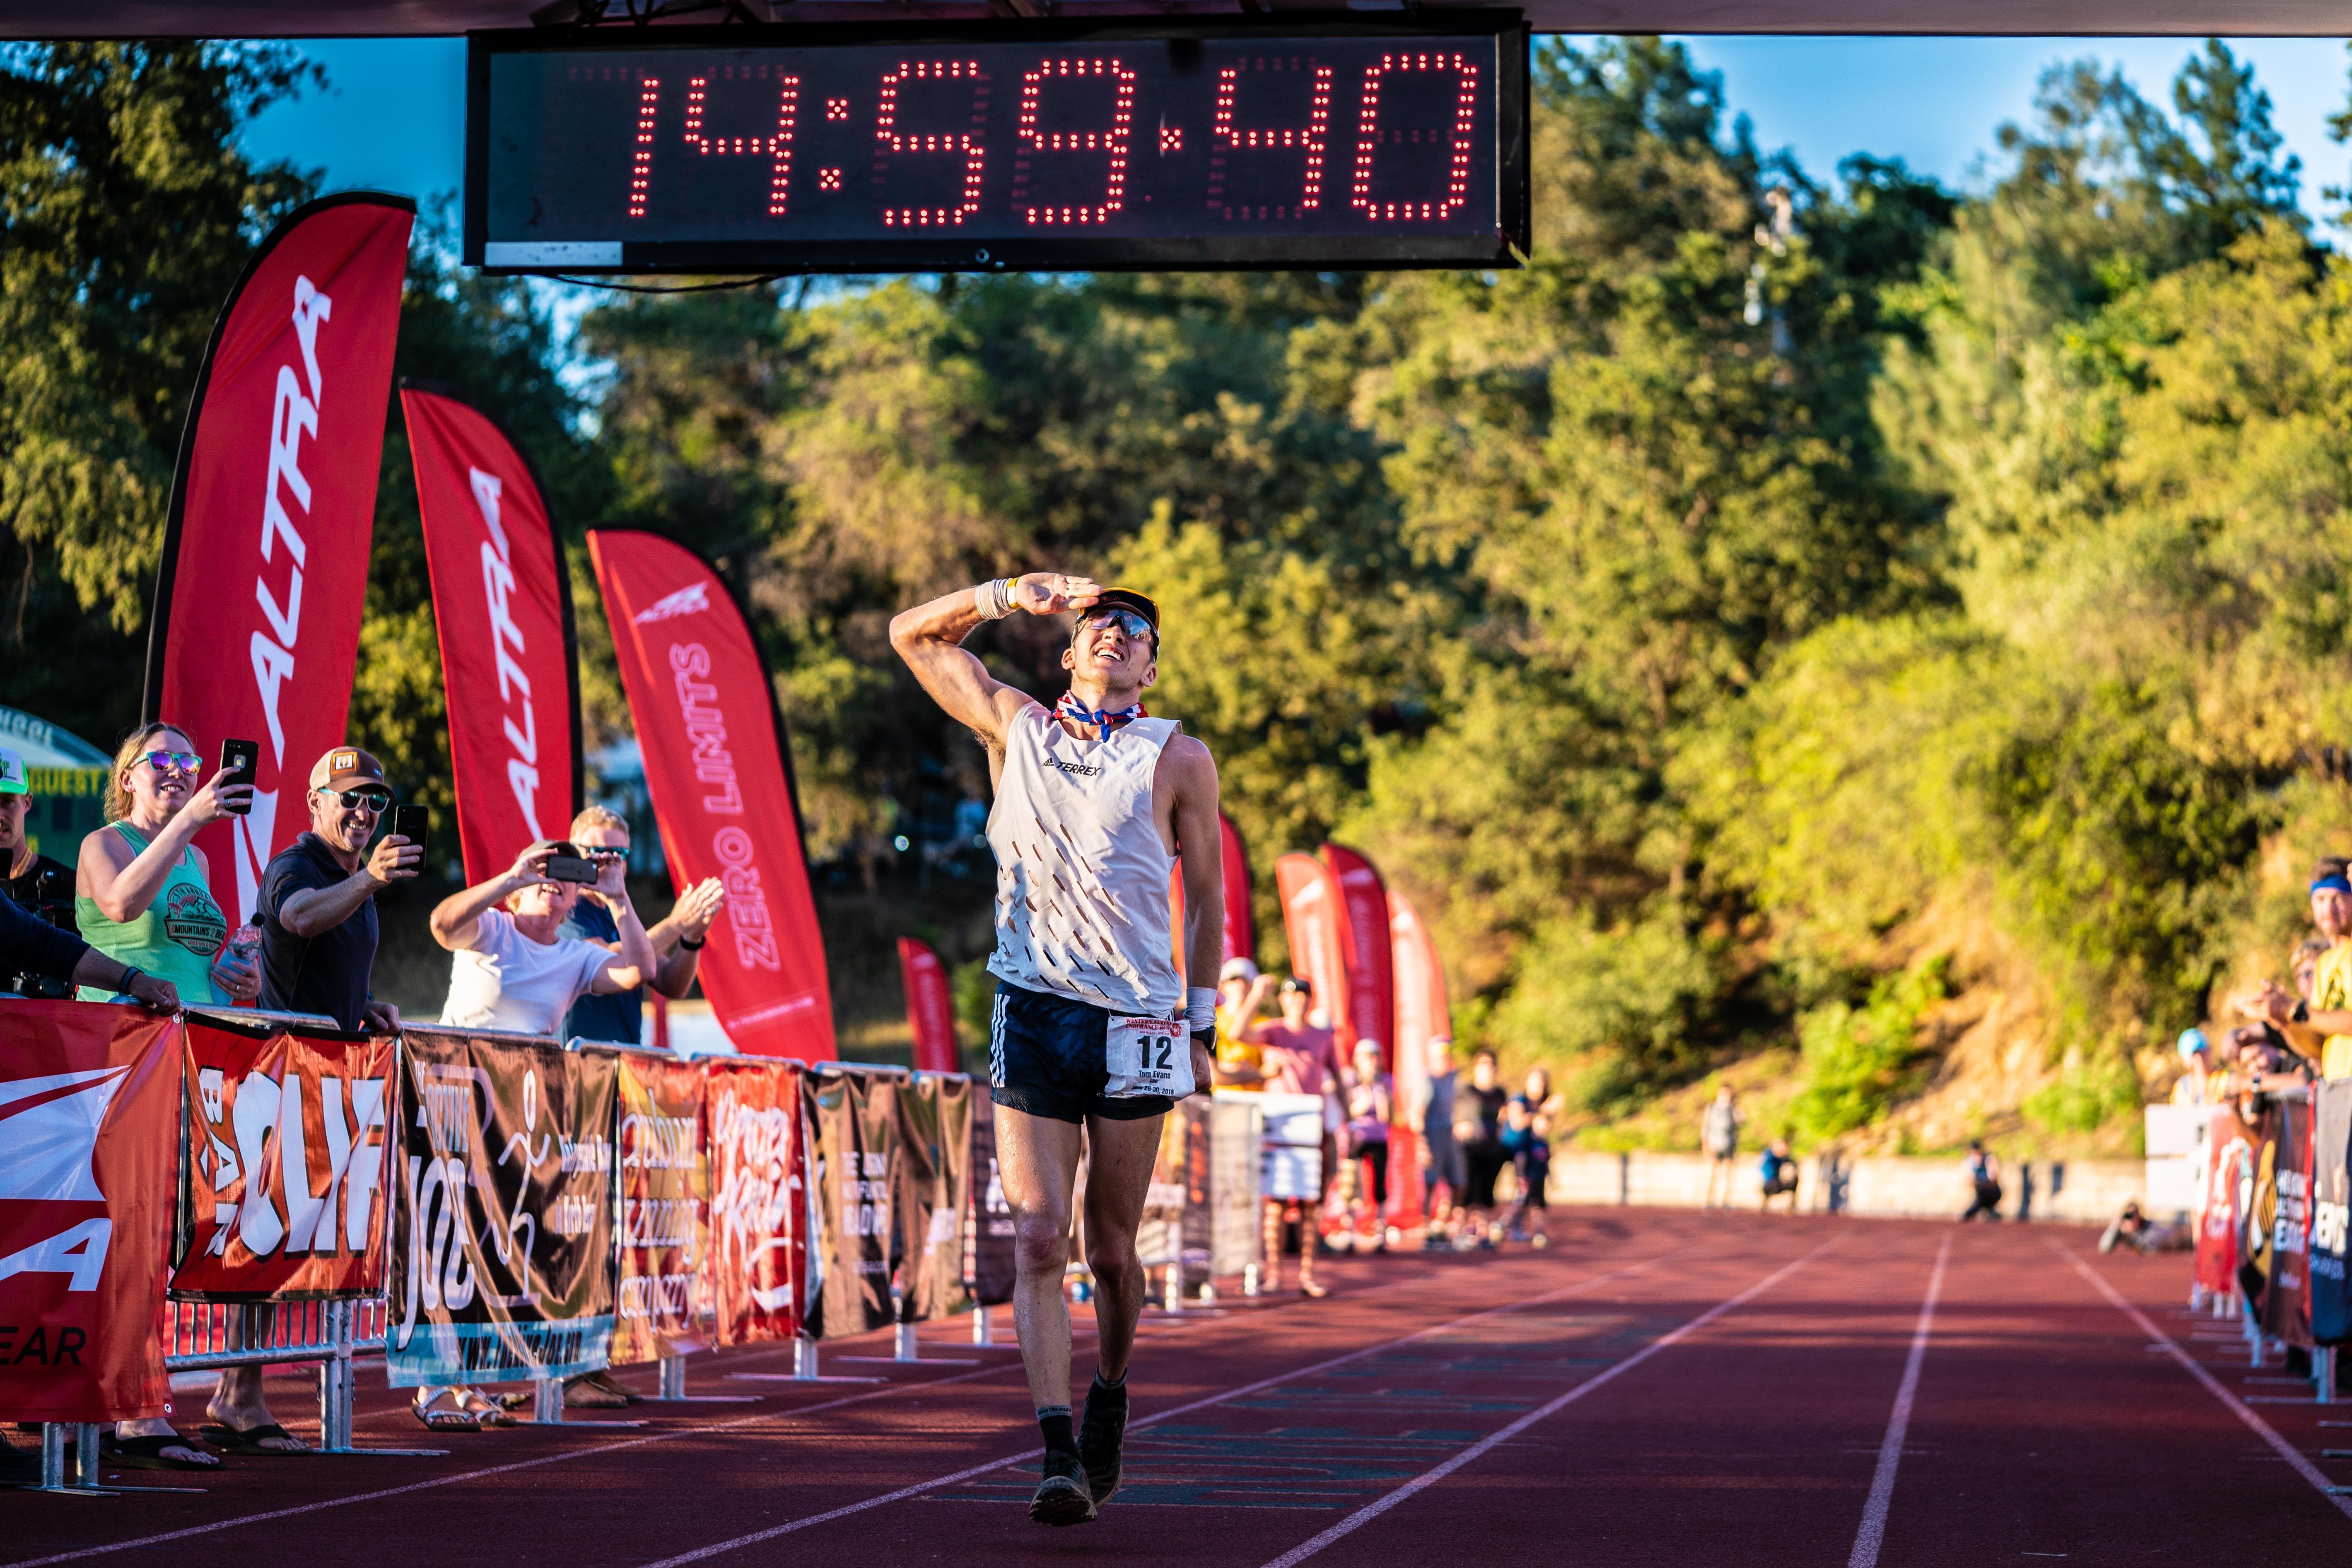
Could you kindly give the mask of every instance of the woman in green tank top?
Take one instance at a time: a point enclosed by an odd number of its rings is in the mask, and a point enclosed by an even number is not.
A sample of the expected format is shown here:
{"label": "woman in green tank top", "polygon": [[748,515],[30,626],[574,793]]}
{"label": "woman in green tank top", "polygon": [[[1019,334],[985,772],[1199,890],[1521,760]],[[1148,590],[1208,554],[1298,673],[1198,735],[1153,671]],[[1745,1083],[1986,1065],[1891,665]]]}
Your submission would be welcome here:
{"label": "woman in green tank top", "polygon": [[[77,917],[82,937],[111,957],[173,983],[184,1002],[218,1005],[258,995],[258,967],[247,958],[220,952],[229,926],[210,889],[206,858],[191,842],[197,830],[250,800],[250,785],[220,786],[217,776],[198,785],[203,763],[186,733],[169,725],[150,724],[134,732],[119,749],[106,795],[107,826],[85,837],[79,857]],[[104,1000],[109,994],[84,987],[84,999]]]}

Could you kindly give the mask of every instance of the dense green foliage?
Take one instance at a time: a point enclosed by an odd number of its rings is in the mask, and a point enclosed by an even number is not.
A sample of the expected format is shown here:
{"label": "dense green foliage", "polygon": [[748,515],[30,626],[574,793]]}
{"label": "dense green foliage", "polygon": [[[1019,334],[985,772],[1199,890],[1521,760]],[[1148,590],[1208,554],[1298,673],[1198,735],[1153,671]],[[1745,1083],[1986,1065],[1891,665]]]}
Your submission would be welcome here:
{"label": "dense green foliage", "polygon": [[[2032,123],[2005,127],[1983,188],[1965,197],[1861,155],[1824,184],[1759,149],[1678,47],[1636,39],[1538,50],[1534,250],[1521,270],[1378,276],[1010,277],[615,298],[584,318],[568,391],[549,320],[522,288],[460,276],[421,243],[403,323],[402,370],[465,384],[504,413],[549,478],[559,519],[659,527],[712,553],[753,606],[792,731],[814,850],[871,868],[890,834],[985,787],[981,761],[887,655],[893,610],[991,574],[1051,565],[1107,574],[1160,595],[1170,630],[1155,707],[1209,740],[1259,874],[1261,925],[1279,957],[1270,862],[1329,834],[1365,847],[1433,921],[1454,972],[1460,1034],[1553,1058],[1584,1106],[1610,1112],[1765,1044],[1801,1043],[1795,1131],[1812,1141],[1865,1126],[1919,1081],[1922,1022],[1964,974],[1922,934],[1942,910],[1990,926],[2030,990],[2047,1081],[2021,1109],[2050,1131],[2089,1129],[2133,1098],[2132,1054],[2198,1017],[2230,957],[2292,916],[2288,866],[2347,824],[2321,749],[2352,741],[2352,268],[2310,232],[2263,93],[2219,43],[2191,59],[2162,110],[2089,63],[2052,69]],[[281,56],[96,46],[29,55],[1,83],[0,493],[9,577],[8,699],[101,732],[125,717],[170,458],[196,348],[246,244],[307,184],[291,171],[248,169],[227,139],[240,114],[298,82]],[[395,408],[354,721],[408,779],[446,776],[431,618]],[[1051,692],[1056,633],[1016,616],[974,643],[1006,678]],[[582,598],[592,731],[625,725],[597,612]],[[29,650],[68,635],[94,654],[68,668]]]}

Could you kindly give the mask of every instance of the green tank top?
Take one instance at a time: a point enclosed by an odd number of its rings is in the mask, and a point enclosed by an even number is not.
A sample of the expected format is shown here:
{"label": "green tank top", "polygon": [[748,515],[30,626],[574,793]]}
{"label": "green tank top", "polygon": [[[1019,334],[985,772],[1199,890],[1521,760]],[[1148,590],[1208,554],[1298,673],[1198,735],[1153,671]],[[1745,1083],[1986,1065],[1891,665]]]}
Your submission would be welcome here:
{"label": "green tank top", "polygon": [[[92,897],[77,897],[77,922],[82,938],[111,958],[173,983],[183,1001],[222,1005],[230,1000],[211,980],[212,964],[228,932],[225,916],[196,869],[193,850],[185,850],[145,911],[131,921],[118,922],[107,918]],[[147,841],[124,823],[110,824],[138,854],[146,850]],[[101,988],[82,987],[79,994],[85,1000],[105,1000],[112,994]]]}

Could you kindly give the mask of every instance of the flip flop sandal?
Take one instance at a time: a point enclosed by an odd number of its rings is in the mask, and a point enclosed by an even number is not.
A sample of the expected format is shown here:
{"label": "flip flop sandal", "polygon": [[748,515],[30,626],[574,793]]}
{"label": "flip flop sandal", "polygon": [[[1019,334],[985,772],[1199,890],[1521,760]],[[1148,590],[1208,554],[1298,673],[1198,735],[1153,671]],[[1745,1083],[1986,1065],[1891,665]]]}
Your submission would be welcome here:
{"label": "flip flop sandal", "polygon": [[442,1433],[479,1432],[481,1426],[478,1413],[439,1403],[450,1395],[437,1394],[430,1405],[412,1401],[412,1413],[429,1432]]}
{"label": "flip flop sandal", "polygon": [[106,1464],[121,1468],[183,1471],[214,1471],[222,1468],[216,1460],[170,1458],[162,1451],[175,1447],[193,1453],[202,1452],[192,1440],[172,1434],[131,1437],[108,1436],[101,1441],[101,1458]]}
{"label": "flip flop sandal", "polygon": [[501,1401],[494,1401],[479,1390],[468,1388],[457,1396],[462,1409],[474,1416],[479,1430],[499,1427],[513,1427],[519,1424]]}
{"label": "flip flop sandal", "polygon": [[[308,1457],[315,1451],[274,1421],[243,1430],[217,1424],[199,1426],[199,1434],[213,1446],[231,1454],[272,1457]],[[299,1445],[291,1448],[264,1447],[265,1441],[272,1438],[286,1440]]]}

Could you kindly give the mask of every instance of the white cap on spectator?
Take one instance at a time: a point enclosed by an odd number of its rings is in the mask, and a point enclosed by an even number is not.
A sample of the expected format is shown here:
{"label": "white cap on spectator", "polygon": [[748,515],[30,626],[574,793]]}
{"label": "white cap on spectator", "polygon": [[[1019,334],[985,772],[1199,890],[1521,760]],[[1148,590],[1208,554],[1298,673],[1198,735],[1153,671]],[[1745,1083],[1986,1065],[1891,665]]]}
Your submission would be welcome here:
{"label": "white cap on spectator", "polygon": [[1246,983],[1255,982],[1259,976],[1260,971],[1254,962],[1245,957],[1236,957],[1225,961],[1221,969],[1219,978],[1220,984],[1235,980]]}
{"label": "white cap on spectator", "polygon": [[13,750],[0,747],[0,795],[26,795],[30,793],[26,769],[21,755]]}

